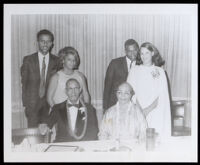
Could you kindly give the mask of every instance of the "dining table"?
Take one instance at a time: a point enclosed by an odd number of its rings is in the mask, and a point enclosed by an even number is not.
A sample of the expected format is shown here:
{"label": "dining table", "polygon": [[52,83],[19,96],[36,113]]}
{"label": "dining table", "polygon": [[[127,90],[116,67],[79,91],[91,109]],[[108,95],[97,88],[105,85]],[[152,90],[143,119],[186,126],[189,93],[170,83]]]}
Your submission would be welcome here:
{"label": "dining table", "polygon": [[[61,153],[83,153],[91,156],[95,153],[97,154],[99,153],[108,155],[109,154],[114,155],[111,153],[118,153],[117,156],[112,159],[108,159],[114,161],[119,157],[124,155],[128,156],[129,161],[169,161],[192,161],[196,160],[196,147],[194,142],[191,136],[174,136],[162,141],[156,141],[154,150],[147,150],[147,146],[146,142],[140,142],[136,140],[119,140],[121,141],[113,140],[107,140],[85,141],[77,141],[69,142],[51,143],[29,144],[28,143],[26,138],[21,144],[16,145],[12,145],[12,152],[14,153],[18,152],[25,153],[23,152],[30,153],[52,153],[56,154]],[[99,158],[101,157],[95,157],[95,161],[103,161],[105,157]],[[78,160],[81,161],[81,159]],[[92,161],[92,156],[91,159]]]}

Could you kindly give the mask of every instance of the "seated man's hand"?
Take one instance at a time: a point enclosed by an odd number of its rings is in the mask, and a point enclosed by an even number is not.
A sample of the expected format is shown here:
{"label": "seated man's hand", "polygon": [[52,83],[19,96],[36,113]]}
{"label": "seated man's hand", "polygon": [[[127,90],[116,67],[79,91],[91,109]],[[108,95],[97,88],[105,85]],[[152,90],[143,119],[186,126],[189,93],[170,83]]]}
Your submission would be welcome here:
{"label": "seated man's hand", "polygon": [[44,124],[39,124],[38,128],[41,134],[44,135],[49,131],[49,129],[47,125],[48,124],[42,123]]}

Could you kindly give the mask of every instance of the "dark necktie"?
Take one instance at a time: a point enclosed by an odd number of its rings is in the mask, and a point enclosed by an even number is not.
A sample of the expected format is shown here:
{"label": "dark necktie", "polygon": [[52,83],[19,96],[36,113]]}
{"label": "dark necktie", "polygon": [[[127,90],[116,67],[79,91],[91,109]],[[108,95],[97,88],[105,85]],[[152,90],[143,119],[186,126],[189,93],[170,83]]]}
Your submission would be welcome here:
{"label": "dark necktie", "polygon": [[131,69],[133,62],[132,60],[130,64],[130,69]]}
{"label": "dark necktie", "polygon": [[45,57],[43,57],[42,68],[40,81],[40,85],[39,94],[40,98],[44,97],[45,93],[45,72],[46,66],[45,61]]}

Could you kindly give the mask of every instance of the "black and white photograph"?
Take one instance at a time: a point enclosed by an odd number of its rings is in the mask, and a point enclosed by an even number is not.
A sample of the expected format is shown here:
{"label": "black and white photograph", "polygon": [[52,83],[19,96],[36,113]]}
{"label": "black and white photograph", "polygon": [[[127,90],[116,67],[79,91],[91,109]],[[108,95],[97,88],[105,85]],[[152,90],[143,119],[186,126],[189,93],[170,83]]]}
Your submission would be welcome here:
{"label": "black and white photograph", "polygon": [[198,119],[197,106],[197,80],[198,55],[197,38],[198,34],[197,15],[197,4],[131,4],[4,4],[4,89],[4,162],[11,162],[197,162]]}

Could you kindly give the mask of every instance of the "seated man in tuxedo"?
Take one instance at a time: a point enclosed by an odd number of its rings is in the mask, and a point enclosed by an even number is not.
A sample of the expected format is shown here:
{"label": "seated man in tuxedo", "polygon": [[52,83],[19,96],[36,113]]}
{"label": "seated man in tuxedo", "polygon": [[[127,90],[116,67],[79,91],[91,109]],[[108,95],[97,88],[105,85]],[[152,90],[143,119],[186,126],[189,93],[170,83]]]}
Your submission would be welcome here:
{"label": "seated man in tuxedo", "polygon": [[66,83],[66,93],[68,97],[69,98],[65,101],[61,103],[54,105],[46,123],[47,124],[41,124],[39,127],[40,131],[44,134],[56,124],[57,124],[56,133],[56,137],[54,142],[59,142],[80,141],[97,140],[98,127],[97,122],[96,111],[92,106],[91,104],[84,103],[80,97],[81,91],[80,85],[78,81],[75,79],[69,79]]}

